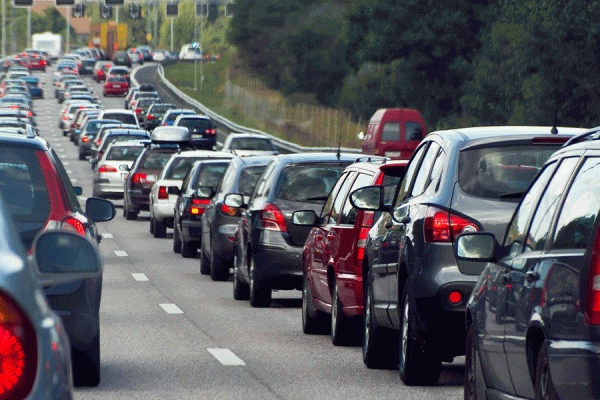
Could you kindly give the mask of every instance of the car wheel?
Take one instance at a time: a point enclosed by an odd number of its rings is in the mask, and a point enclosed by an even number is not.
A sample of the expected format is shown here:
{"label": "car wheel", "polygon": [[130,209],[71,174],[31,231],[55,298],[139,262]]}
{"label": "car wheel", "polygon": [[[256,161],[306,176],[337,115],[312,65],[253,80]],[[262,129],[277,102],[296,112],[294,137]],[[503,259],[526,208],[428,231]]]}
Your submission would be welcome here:
{"label": "car wheel", "polygon": [[181,253],[182,257],[187,258],[192,258],[196,256],[197,250],[198,249],[196,245],[190,242],[183,240],[182,239]]}
{"label": "car wheel", "polygon": [[72,347],[71,350],[73,377],[73,382],[75,386],[97,386],[100,381],[100,330],[98,332],[92,341],[85,349],[81,350]]}
{"label": "car wheel", "polygon": [[339,297],[337,282],[334,282],[333,287],[331,318],[331,336],[332,344],[336,346],[345,346],[358,344],[359,340],[357,333],[356,318],[352,318],[345,315],[343,311],[343,305]]}
{"label": "car wheel", "polygon": [[399,371],[402,381],[407,385],[434,385],[439,379],[441,368],[441,360],[437,358],[419,346],[419,337],[420,333],[417,328],[416,313],[413,300],[406,285],[403,293],[400,325],[399,356]]}
{"label": "car wheel", "polygon": [[241,281],[239,275],[237,251],[234,254],[233,269],[234,267],[233,276],[233,296],[235,300],[249,300],[249,287],[246,283]]}
{"label": "car wheel", "polygon": [[535,379],[535,386],[534,388],[536,400],[557,400],[558,396],[552,379],[548,357],[548,346],[546,341],[544,341],[539,351],[536,364]]}
{"label": "car wheel", "polygon": [[174,227],[173,240],[173,251],[178,254],[181,253],[182,244],[181,239],[181,238],[178,227],[175,223]]}
{"label": "car wheel", "polygon": [[486,398],[485,394],[486,388],[485,384],[483,380],[483,375],[477,342],[477,336],[474,325],[472,324],[468,327],[467,335],[466,350],[465,373],[464,396],[464,400],[480,400]]}
{"label": "car wheel", "polygon": [[302,296],[302,329],[305,334],[328,334],[331,326],[328,320],[329,316],[321,311],[315,309],[313,302],[312,294],[309,283],[308,277],[304,273]]}
{"label": "car wheel", "polygon": [[210,276],[213,281],[226,281],[229,279],[229,275],[230,267],[226,261],[216,254],[213,247],[213,251],[211,251],[210,262]]}
{"label": "car wheel", "polygon": [[152,234],[154,234],[155,226],[155,221],[153,217],[151,216],[149,224],[149,232]]}
{"label": "car wheel", "polygon": [[363,318],[363,346],[362,351],[364,364],[369,368],[374,369],[397,369],[398,365],[398,347],[399,343],[397,331],[381,327],[377,323],[373,314],[373,291],[371,286],[367,284],[367,293],[365,297],[365,302]]}
{"label": "car wheel", "polygon": [[151,219],[154,221],[154,230],[153,234],[155,238],[165,238],[166,236],[166,231],[167,227],[165,221],[160,221],[154,218]]}
{"label": "car wheel", "polygon": [[129,208],[128,203],[129,202],[125,202],[124,205],[124,216],[126,219],[127,220],[136,220],[138,215],[138,212],[131,211]]}
{"label": "car wheel", "polygon": [[199,247],[200,255],[200,273],[203,275],[209,275],[211,270],[210,266],[210,262],[208,257],[204,251],[202,244],[201,243]]}
{"label": "car wheel", "polygon": [[250,291],[249,302],[252,307],[266,307],[270,306],[272,295],[271,289],[267,287],[266,283],[259,281],[256,276],[256,265],[254,259],[254,257],[250,257],[250,266],[249,270],[250,280]]}

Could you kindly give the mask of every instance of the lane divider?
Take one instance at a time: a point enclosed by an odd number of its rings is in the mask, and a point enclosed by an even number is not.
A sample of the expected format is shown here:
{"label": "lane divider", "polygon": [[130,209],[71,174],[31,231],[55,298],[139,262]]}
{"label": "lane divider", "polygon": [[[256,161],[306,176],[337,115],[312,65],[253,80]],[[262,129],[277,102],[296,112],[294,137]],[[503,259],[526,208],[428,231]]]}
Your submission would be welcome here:
{"label": "lane divider", "polygon": [[164,311],[169,314],[181,314],[185,313],[176,305],[171,303],[163,303],[158,305],[162,308],[163,308]]}
{"label": "lane divider", "polygon": [[207,351],[217,359],[222,365],[227,366],[244,366],[247,364],[243,360],[236,355],[231,350],[222,348],[208,348]]}

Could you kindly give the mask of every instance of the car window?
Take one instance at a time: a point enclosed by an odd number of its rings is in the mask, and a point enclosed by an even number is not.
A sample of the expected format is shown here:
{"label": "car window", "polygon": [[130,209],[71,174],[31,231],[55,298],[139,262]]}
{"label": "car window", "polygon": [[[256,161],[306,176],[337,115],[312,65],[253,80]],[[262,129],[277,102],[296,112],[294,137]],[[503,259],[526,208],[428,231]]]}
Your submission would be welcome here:
{"label": "car window", "polygon": [[211,128],[211,124],[210,120],[197,118],[183,118],[178,121],[178,125],[180,126],[189,127],[193,127],[205,130],[205,129],[209,129]]}
{"label": "car window", "polygon": [[347,172],[340,177],[330,192],[325,202],[321,212],[321,218],[325,218],[325,216],[329,215],[335,199],[345,179],[348,177],[349,173]]}
{"label": "car window", "polygon": [[322,164],[311,164],[305,165],[297,165],[287,166],[280,174],[275,190],[275,197],[282,200],[304,202],[321,203],[326,200],[331,189],[341,174],[348,163]]}
{"label": "car window", "polygon": [[140,167],[144,169],[162,170],[165,165],[168,161],[172,155],[171,153],[163,152],[151,151],[143,161]]}
{"label": "car window", "polygon": [[524,241],[526,231],[532,212],[537,200],[544,189],[548,180],[555,168],[556,163],[554,162],[545,167],[534,182],[529,190],[522,200],[514,214],[511,222],[508,227],[504,242],[504,246],[509,248],[508,258],[514,257],[519,254],[520,248]]}
{"label": "car window", "polygon": [[106,159],[109,160],[135,161],[144,148],[145,147],[139,146],[112,146],[109,150]]}
{"label": "car window", "polygon": [[416,122],[407,121],[406,123],[405,121],[405,140],[408,141],[421,141],[423,138],[423,131],[420,123]]}
{"label": "car window", "polygon": [[384,124],[381,135],[381,141],[400,141],[400,122],[388,122]]}
{"label": "car window", "polygon": [[[339,223],[344,224],[354,225],[355,224],[358,211],[357,209],[353,207],[349,200],[349,197],[347,196],[342,210]],[[355,190],[369,185],[373,181],[373,176],[365,173],[359,173],[357,177],[349,191],[350,194]]]}
{"label": "car window", "polygon": [[126,113],[105,113],[102,118],[108,119],[112,119],[120,121],[123,123],[137,125],[137,119],[134,115]]}
{"label": "car window", "polygon": [[247,150],[268,151],[272,151],[274,150],[270,140],[266,139],[256,138],[235,138],[230,141],[229,149],[234,150]]}
{"label": "car window", "polygon": [[585,249],[593,232],[593,228],[600,209],[600,204],[598,200],[600,197],[600,157],[590,157],[585,160],[582,166],[579,170],[566,196],[558,221],[552,247],[556,249]]}
{"label": "car window", "polygon": [[67,197],[67,201],[71,210],[75,212],[82,212],[82,210],[78,199],[76,195],[70,179],[59,157],[56,152],[52,149],[50,149],[50,154],[54,160],[54,164],[58,174]]}
{"label": "car window", "polygon": [[260,166],[255,166],[249,167],[242,169],[238,178],[238,192],[244,196],[250,196],[255,186],[265,169],[267,165],[262,165]]}
{"label": "car window", "polygon": [[524,252],[543,250],[550,234],[551,223],[553,219],[560,200],[574,168],[578,161],[578,158],[573,157],[565,159],[561,162],[543,194],[539,202],[533,217],[531,225],[524,248]]}
{"label": "car window", "polygon": [[200,159],[196,157],[177,157],[170,164],[164,175],[164,179],[183,179],[186,174],[189,170],[194,162]]}
{"label": "car window", "polygon": [[417,174],[411,193],[411,197],[419,196],[425,192],[431,182],[431,178],[432,168],[435,161],[440,151],[440,147],[436,142],[432,142],[425,156]]}
{"label": "car window", "polygon": [[333,202],[333,205],[329,214],[326,218],[326,224],[336,224],[341,213],[344,203],[346,199],[351,186],[355,179],[357,174],[354,172],[350,172],[344,181]]}
{"label": "car window", "polygon": [[276,167],[276,162],[272,161],[268,166],[262,176],[260,180],[252,197],[261,197],[265,195],[270,187],[266,184],[268,183],[272,174]]}
{"label": "car window", "polygon": [[402,182],[398,188],[398,192],[394,206],[397,206],[398,204],[406,199],[411,182],[412,182],[417,171],[417,169],[420,164],[421,159],[427,148],[427,143],[418,148],[411,159],[407,167],[407,171],[404,176]]}
{"label": "car window", "polygon": [[210,163],[202,166],[200,173],[197,176],[193,189],[196,189],[202,186],[207,186],[213,188],[213,190],[216,190],[228,166],[228,162],[221,163]]}

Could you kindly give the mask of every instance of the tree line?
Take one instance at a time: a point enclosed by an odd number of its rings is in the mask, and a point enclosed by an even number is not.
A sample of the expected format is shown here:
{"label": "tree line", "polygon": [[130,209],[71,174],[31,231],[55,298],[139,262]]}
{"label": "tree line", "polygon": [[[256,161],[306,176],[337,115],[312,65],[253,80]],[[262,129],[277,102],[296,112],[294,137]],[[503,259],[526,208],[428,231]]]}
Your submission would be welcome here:
{"label": "tree line", "polygon": [[386,107],[407,107],[420,109],[430,128],[483,125],[517,125],[596,126],[600,111],[598,88],[600,49],[600,3],[575,0],[445,0],[237,0],[228,39],[238,48],[241,58],[273,88],[288,94],[313,93],[321,104],[346,109],[363,118],[369,118],[376,109]]}

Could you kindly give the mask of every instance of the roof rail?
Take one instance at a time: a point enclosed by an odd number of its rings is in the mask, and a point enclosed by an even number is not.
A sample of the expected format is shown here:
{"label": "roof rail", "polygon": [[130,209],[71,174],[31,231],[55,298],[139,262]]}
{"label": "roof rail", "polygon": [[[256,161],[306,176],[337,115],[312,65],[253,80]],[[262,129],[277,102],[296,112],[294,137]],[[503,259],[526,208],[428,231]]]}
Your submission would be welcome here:
{"label": "roof rail", "polygon": [[377,156],[365,156],[363,157],[359,157],[354,161],[355,163],[360,162],[376,162],[378,161],[382,163],[383,164],[387,162],[388,160],[388,158],[387,157]]}
{"label": "roof rail", "polygon": [[[590,129],[578,135],[572,137],[565,142],[562,147],[566,147],[576,143],[578,143],[585,139],[589,139],[589,135],[590,136],[596,133],[600,132],[600,126],[598,126]],[[600,137],[594,137],[596,138],[592,138],[592,140],[596,140]]]}

